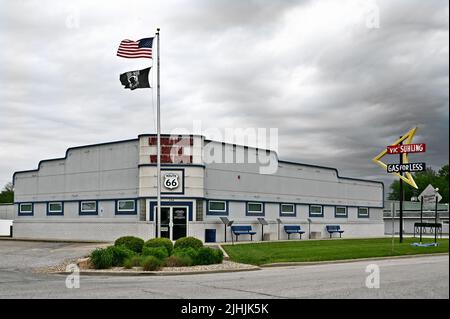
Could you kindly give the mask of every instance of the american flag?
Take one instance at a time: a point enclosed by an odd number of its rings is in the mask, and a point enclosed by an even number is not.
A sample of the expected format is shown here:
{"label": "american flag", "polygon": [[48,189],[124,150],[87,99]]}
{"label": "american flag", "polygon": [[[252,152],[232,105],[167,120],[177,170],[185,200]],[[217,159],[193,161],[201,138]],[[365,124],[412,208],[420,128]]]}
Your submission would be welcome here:
{"label": "american flag", "polygon": [[151,38],[144,38],[137,41],[127,40],[129,39],[122,40],[120,44],[117,52],[117,56],[127,58],[152,58],[152,49],[153,37]]}

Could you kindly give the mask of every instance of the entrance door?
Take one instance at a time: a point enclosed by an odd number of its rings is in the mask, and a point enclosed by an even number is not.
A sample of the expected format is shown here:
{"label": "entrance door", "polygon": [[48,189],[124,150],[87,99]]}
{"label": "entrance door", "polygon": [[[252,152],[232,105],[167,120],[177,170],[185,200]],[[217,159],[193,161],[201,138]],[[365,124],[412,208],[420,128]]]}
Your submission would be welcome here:
{"label": "entrance door", "polygon": [[[171,207],[161,207],[161,213],[160,226],[158,232],[159,237],[168,238],[174,241],[178,239],[187,235],[187,217],[188,207],[169,206]],[[155,207],[155,216],[157,216],[157,207]],[[158,219],[155,220],[158,221]]]}
{"label": "entrance door", "polygon": [[187,233],[187,208],[185,207],[172,207],[172,212],[173,210],[172,217],[173,226],[172,233],[172,240],[176,240],[182,237],[186,237]]}
{"label": "entrance door", "polygon": [[171,211],[170,213],[171,209],[170,207],[161,207],[161,222],[160,233],[160,237],[168,238],[171,239],[171,230],[170,223],[171,217],[170,219]]}

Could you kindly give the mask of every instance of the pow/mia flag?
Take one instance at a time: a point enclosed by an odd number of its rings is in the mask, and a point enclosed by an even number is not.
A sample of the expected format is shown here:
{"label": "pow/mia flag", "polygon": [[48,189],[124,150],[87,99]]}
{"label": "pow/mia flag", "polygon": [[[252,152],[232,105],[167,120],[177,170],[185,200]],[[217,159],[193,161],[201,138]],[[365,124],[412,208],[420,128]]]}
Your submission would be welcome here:
{"label": "pow/mia flag", "polygon": [[120,81],[123,86],[124,84],[124,88],[127,89],[127,88],[133,90],[139,88],[150,88],[149,79],[148,79],[150,68],[151,67],[141,70],[131,71],[121,74],[120,75]]}

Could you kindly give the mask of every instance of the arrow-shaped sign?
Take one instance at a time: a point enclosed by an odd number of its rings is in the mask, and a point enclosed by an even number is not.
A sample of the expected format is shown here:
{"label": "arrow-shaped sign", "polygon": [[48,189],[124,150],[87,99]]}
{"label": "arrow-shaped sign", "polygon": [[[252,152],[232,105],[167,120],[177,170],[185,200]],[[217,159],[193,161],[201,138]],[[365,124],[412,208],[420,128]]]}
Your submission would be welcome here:
{"label": "arrow-shaped sign", "polygon": [[[405,144],[411,144],[413,138],[416,132],[417,127],[415,127],[390,145],[392,146],[396,146],[405,141]],[[418,190],[418,187],[414,180],[412,175],[410,172],[406,172],[404,176],[396,172],[391,173],[397,176],[405,182]],[[373,162],[380,166],[385,170],[387,170],[388,166],[380,160],[388,153],[387,147],[375,157],[373,158]],[[408,164],[408,153],[402,153],[403,161],[404,164]]]}

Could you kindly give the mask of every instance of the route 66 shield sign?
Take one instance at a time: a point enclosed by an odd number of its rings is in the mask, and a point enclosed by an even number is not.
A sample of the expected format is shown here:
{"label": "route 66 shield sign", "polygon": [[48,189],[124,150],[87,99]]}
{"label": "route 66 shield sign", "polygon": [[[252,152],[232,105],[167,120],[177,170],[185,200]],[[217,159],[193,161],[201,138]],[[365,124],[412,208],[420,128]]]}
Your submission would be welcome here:
{"label": "route 66 shield sign", "polygon": [[164,175],[164,180],[163,184],[165,188],[170,189],[176,189],[179,185],[178,175],[174,173],[168,173]]}

